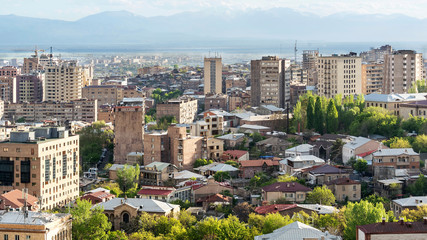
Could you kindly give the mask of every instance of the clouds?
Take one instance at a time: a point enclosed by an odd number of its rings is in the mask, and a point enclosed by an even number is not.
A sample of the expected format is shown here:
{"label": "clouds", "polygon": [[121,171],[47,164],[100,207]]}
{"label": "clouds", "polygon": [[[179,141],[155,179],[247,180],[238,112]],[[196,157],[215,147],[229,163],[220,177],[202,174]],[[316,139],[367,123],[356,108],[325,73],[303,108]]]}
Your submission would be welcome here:
{"label": "clouds", "polygon": [[234,10],[265,9],[277,7],[285,7],[294,9],[303,12],[308,12],[317,14],[323,16],[341,12],[370,13],[395,14],[403,14],[419,18],[423,18],[427,9],[427,1],[423,0],[408,0],[404,1],[400,0],[0,0],[1,5],[0,14],[13,14],[25,16],[69,20],[75,20],[97,12],[125,10],[141,15],[148,16],[169,15],[187,11],[211,10],[211,9]]}

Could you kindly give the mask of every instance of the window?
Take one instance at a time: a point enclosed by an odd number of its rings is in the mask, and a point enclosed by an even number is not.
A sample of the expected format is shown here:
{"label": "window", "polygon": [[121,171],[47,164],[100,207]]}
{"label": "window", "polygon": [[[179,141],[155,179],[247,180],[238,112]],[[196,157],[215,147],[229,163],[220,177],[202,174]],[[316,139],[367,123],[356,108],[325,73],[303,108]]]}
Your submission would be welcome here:
{"label": "window", "polygon": [[[21,152],[21,149],[20,148],[16,148],[16,152]],[[19,236],[18,235],[18,237],[19,237]]]}
{"label": "window", "polygon": [[30,240],[31,238],[30,234],[29,236],[28,234],[26,237],[26,240]]}
{"label": "window", "polygon": [[19,235],[15,235],[15,240],[19,240],[20,239]]}
{"label": "window", "polygon": [[[4,153],[5,152],[8,152],[8,148],[3,148]],[[7,236],[6,234],[5,236]]]}
{"label": "window", "polygon": [[5,234],[4,236],[4,240],[8,240],[8,234]]}
{"label": "window", "polygon": [[356,185],[353,185],[353,191],[356,191]]}

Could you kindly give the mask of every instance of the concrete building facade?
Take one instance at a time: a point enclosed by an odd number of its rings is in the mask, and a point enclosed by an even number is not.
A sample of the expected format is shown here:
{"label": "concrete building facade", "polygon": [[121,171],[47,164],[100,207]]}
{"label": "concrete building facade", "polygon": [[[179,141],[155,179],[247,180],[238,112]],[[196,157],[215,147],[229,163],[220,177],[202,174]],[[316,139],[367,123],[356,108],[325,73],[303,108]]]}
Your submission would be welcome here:
{"label": "concrete building facade", "polygon": [[40,72],[31,72],[33,73],[18,75],[16,78],[16,102],[41,102],[45,101],[44,96],[45,78],[45,74]]}
{"label": "concrete building facade", "polygon": [[333,98],[335,95],[340,94],[344,97],[358,94],[362,94],[362,69],[361,58],[355,54],[351,53],[350,54],[342,55],[322,56],[318,58],[318,93],[320,96],[324,96],[328,98]]}
{"label": "concrete building facade", "polygon": [[214,57],[215,58],[204,58],[204,94],[211,93],[217,94],[222,93],[222,60],[223,59]]}
{"label": "concrete building facade", "polygon": [[368,64],[362,64],[362,94],[380,93],[382,92],[384,76],[384,64],[382,63],[372,63]]}
{"label": "concrete building facade", "polygon": [[181,98],[167,101],[166,103],[157,104],[156,109],[157,110],[156,115],[157,119],[167,116],[175,116],[177,123],[182,124],[187,124],[191,123],[195,120],[198,108],[197,100],[189,97],[185,98],[183,97]]}
{"label": "concrete building facade", "polygon": [[55,64],[51,64],[45,67],[45,100],[58,101],[69,101],[76,100],[82,98],[83,76],[84,72],[82,67],[78,65],[76,61],[66,61]]}

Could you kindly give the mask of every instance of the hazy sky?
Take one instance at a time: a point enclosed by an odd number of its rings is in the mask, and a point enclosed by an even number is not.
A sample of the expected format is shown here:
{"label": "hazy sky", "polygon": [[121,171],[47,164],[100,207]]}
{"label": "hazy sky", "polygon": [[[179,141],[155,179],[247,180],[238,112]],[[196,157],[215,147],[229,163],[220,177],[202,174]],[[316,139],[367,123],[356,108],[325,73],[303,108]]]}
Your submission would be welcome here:
{"label": "hazy sky", "polygon": [[14,14],[24,16],[68,20],[76,20],[85,16],[104,11],[111,11],[126,10],[139,15],[148,16],[169,15],[186,11],[191,11],[217,9],[231,9],[244,10],[254,8],[259,8],[264,9],[276,7],[288,7],[299,11],[315,13],[322,16],[340,12],[373,13],[393,14],[398,13],[413,16],[419,18],[425,18],[425,13],[427,10],[427,0],[0,0],[0,15]]}

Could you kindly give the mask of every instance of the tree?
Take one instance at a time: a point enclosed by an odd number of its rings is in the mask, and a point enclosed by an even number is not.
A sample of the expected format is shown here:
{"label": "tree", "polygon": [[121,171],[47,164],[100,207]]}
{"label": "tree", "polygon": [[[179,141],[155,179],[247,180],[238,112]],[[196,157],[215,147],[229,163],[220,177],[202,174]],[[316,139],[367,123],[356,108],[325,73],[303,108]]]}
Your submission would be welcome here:
{"label": "tree", "polygon": [[114,231],[109,231],[108,234],[108,240],[128,240],[128,239],[127,235],[123,232],[118,230]]}
{"label": "tree", "polygon": [[338,125],[338,112],[332,99],[330,99],[327,109],[326,124],[326,128],[328,133],[334,133],[337,131]]}
{"label": "tree", "polygon": [[196,160],[193,167],[196,168],[207,165],[213,163],[213,161],[211,160],[203,159],[199,158],[201,159],[196,159]]}
{"label": "tree", "polygon": [[127,193],[132,193],[132,191],[135,191],[138,185],[138,183],[140,172],[140,168],[138,164],[136,166],[126,165],[121,169],[120,168],[117,172],[117,181],[119,185],[121,190],[126,194]]}
{"label": "tree", "polygon": [[312,192],[308,193],[307,198],[307,202],[317,204],[327,205],[331,205],[335,203],[335,197],[330,189],[329,189],[325,186],[320,187],[320,186],[316,187],[315,187]]}
{"label": "tree", "polygon": [[302,112],[302,108],[301,103],[302,102],[298,101],[295,106],[293,110],[293,120],[294,120],[296,124],[295,128],[296,128],[299,133],[302,128],[303,130],[302,118],[303,120]]}
{"label": "tree", "polygon": [[285,175],[278,176],[277,181],[280,182],[297,182],[298,180],[298,178],[294,176],[291,176],[287,174]]}
{"label": "tree", "polygon": [[335,140],[332,147],[330,156],[330,160],[336,163],[342,163],[342,150],[345,143],[339,138]]}
{"label": "tree", "polygon": [[324,113],[322,109],[322,102],[320,97],[318,96],[316,100],[315,107],[314,115],[315,123],[314,122],[316,131],[323,135],[324,131]]}
{"label": "tree", "polygon": [[412,144],[414,151],[419,152],[423,152],[423,153],[427,152],[427,135],[421,134],[423,135],[420,135],[416,136]]}
{"label": "tree", "polygon": [[203,239],[208,240],[225,239],[246,240],[253,239],[258,233],[255,229],[249,228],[246,224],[242,223],[234,216],[230,216],[227,218],[218,220],[217,218],[209,217],[190,228],[188,235],[188,239],[193,240],[199,240]]}
{"label": "tree", "polygon": [[95,188],[104,188],[111,191],[109,192],[114,195],[119,196],[123,193],[118,183],[108,182],[103,182],[105,183],[95,185],[94,189]]}
{"label": "tree", "polygon": [[344,239],[352,240],[356,240],[356,226],[370,224],[375,223],[381,221],[383,217],[387,217],[387,214],[382,204],[377,204],[375,205],[365,200],[361,200],[360,202],[353,203],[349,202],[345,208],[344,207],[343,213],[345,220],[345,226],[343,231],[343,235]]}
{"label": "tree", "polygon": [[214,176],[215,181],[220,182],[224,182],[222,181],[227,180],[231,179],[231,177],[229,173],[230,172],[219,171],[215,173]]}
{"label": "tree", "polygon": [[423,217],[427,216],[427,204],[423,204],[425,205],[421,205],[417,206],[417,209],[410,210],[409,208],[405,209],[401,212],[400,217],[402,217],[406,219],[406,221],[412,221],[410,222],[418,221],[422,221],[423,219]]}
{"label": "tree", "polygon": [[91,202],[84,200],[76,199],[76,206],[70,211],[73,217],[72,228],[73,239],[82,240],[87,240],[91,239],[100,240],[104,240],[108,239],[107,231],[111,228],[111,224],[108,220],[107,216],[103,212],[103,208],[99,207],[92,208]]}
{"label": "tree", "polygon": [[385,209],[388,210],[390,206],[390,200],[386,198],[381,197],[376,194],[372,194],[370,195],[364,199],[364,200],[369,202],[375,205],[379,203],[382,204]]}
{"label": "tree", "polygon": [[265,139],[264,135],[263,137],[259,132],[255,132],[250,135],[250,136],[252,139],[253,140],[252,143],[255,143],[261,141]]}
{"label": "tree", "polygon": [[236,168],[239,168],[239,163],[235,161],[231,160],[228,160],[224,163],[230,165]]}
{"label": "tree", "polygon": [[394,138],[397,140],[391,143],[390,144],[390,148],[410,148],[412,147],[408,140],[407,139],[399,138]]}
{"label": "tree", "polygon": [[255,208],[250,204],[247,202],[242,202],[235,206],[232,210],[233,215],[234,215],[239,218],[239,220],[244,222],[248,222],[249,216],[250,214],[254,212]]}
{"label": "tree", "polygon": [[364,159],[357,159],[353,166],[354,169],[359,173],[363,175],[366,172],[368,165],[367,161]]}
{"label": "tree", "polygon": [[414,196],[425,196],[423,195],[427,194],[427,183],[425,178],[423,174],[420,174],[417,180],[412,184],[410,184],[407,188],[409,193]]}
{"label": "tree", "polygon": [[311,95],[308,100],[308,103],[306,113],[306,117],[307,129],[314,129],[315,127],[314,109],[314,99]]}
{"label": "tree", "polygon": [[277,229],[287,225],[293,222],[293,220],[287,215],[282,215],[278,213],[269,214],[265,216],[254,214],[256,213],[251,213],[248,220],[248,224],[256,229],[263,234],[267,234],[272,232]]}

